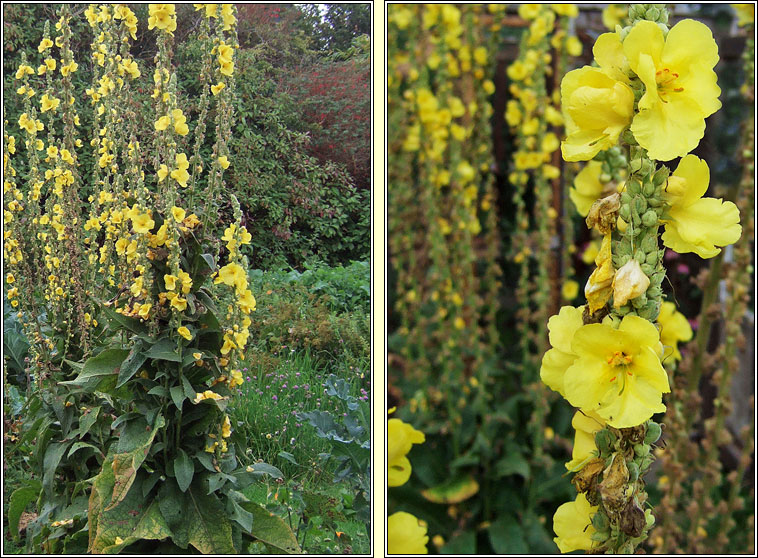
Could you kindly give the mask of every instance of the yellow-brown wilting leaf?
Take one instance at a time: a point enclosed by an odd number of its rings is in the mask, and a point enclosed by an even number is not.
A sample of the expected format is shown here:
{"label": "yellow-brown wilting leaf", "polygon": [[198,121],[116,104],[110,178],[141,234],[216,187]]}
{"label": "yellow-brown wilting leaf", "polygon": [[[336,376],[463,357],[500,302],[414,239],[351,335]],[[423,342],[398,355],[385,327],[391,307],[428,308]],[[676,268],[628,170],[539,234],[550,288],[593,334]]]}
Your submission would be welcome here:
{"label": "yellow-brown wilting leaf", "polygon": [[430,502],[436,503],[453,504],[462,502],[475,495],[479,490],[478,482],[471,476],[467,476],[462,478],[452,479],[435,487],[424,490],[420,494]]}
{"label": "yellow-brown wilting leaf", "polygon": [[630,300],[637,297],[646,292],[650,284],[650,280],[642,270],[639,263],[636,259],[632,259],[616,271],[612,284],[614,300],[613,307],[617,308],[625,304]]}
{"label": "yellow-brown wilting leaf", "polygon": [[615,193],[595,201],[591,207],[586,218],[586,223],[589,229],[595,227],[601,234],[606,235],[610,233],[615,227],[620,207],[620,194],[616,191]]}

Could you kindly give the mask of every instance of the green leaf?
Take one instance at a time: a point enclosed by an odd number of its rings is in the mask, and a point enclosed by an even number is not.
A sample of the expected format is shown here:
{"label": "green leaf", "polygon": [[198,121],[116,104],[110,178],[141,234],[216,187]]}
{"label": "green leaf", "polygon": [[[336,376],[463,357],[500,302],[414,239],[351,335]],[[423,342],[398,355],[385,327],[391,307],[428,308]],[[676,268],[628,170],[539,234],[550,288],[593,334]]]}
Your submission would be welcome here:
{"label": "green leaf", "polygon": [[136,374],[147,359],[147,356],[142,352],[143,346],[141,342],[138,342],[131,350],[128,356],[121,365],[117,383],[115,387],[118,388],[122,386]]}
{"label": "green leaf", "polygon": [[280,479],[284,478],[283,473],[279,469],[272,465],[265,463],[255,463],[250,466],[250,472],[260,475],[267,474],[276,479]]}
{"label": "green leaf", "polygon": [[84,442],[75,442],[71,447],[67,455],[68,458],[73,454],[80,449],[87,448],[91,448],[97,453],[101,452],[99,449],[91,444]]}
{"label": "green leaf", "polygon": [[47,495],[52,498],[53,492],[53,487],[55,475],[55,471],[61,459],[72,442],[68,441],[52,443],[46,449],[43,461],[43,472],[44,470],[42,485]]}
{"label": "green leaf", "polygon": [[[89,523],[90,541],[88,551],[92,553],[116,553],[127,546],[141,539],[160,540],[170,537],[172,533],[162,515],[157,500],[145,502],[142,493],[142,477],[137,480],[119,504],[103,508],[104,502],[108,501],[108,491],[113,485],[112,471],[104,465],[103,478],[95,480],[90,498],[89,513]],[[117,544],[117,536],[122,541]]]}
{"label": "green leaf", "polygon": [[177,452],[177,456],[174,460],[174,469],[176,480],[181,491],[185,493],[192,481],[194,474],[194,465],[192,460],[183,449],[178,448]]}
{"label": "green leaf", "polygon": [[280,451],[277,455],[295,465],[299,465],[295,459],[294,455],[288,452],[284,451]]}
{"label": "green leaf", "polygon": [[230,519],[237,522],[246,532],[251,532],[253,525],[254,517],[252,513],[246,510],[236,501],[230,497],[229,501],[232,507],[232,511],[230,514]]}
{"label": "green leaf", "polygon": [[[114,479],[111,504],[104,511],[108,511],[118,505],[127,495],[137,476],[137,472],[148,455],[150,447],[160,426],[152,427],[142,426],[148,424],[143,419],[133,421],[127,424],[119,441],[119,448],[130,443],[136,443],[135,447],[125,452],[115,454],[112,459],[111,468]],[[161,425],[165,421],[160,416],[156,423]]]}
{"label": "green leaf", "polygon": [[89,380],[96,377],[107,376],[117,373],[124,360],[130,352],[122,349],[106,349],[96,356],[92,357],[85,362],[81,372],[75,380],[60,382],[61,384],[74,385],[85,385],[89,384]]}
{"label": "green leaf", "polygon": [[26,480],[27,485],[17,489],[11,494],[7,513],[10,532],[13,536],[14,540],[18,540],[19,535],[18,530],[18,526],[21,514],[23,513],[27,505],[38,498],[41,488],[39,481],[31,480]]}
{"label": "green leaf", "polygon": [[217,472],[215,467],[213,465],[212,459],[211,455],[207,452],[203,451],[199,451],[194,457],[209,471],[214,473]]}
{"label": "green leaf", "polygon": [[520,475],[525,479],[529,480],[531,471],[528,461],[518,452],[509,452],[496,464],[496,473],[500,476],[506,476],[514,474]]}
{"label": "green leaf", "polygon": [[423,497],[432,502],[437,503],[453,504],[462,502],[473,496],[479,491],[479,487],[478,482],[470,475],[463,477],[451,479],[439,485],[422,491],[421,493]]}
{"label": "green leaf", "polygon": [[79,437],[81,438],[86,435],[97,420],[100,412],[101,408],[100,406],[89,409],[88,413],[82,416],[79,421]]}
{"label": "green leaf", "polygon": [[183,402],[186,398],[183,386],[172,386],[169,391],[172,399],[177,408],[181,410]]}
{"label": "green leaf", "polygon": [[253,515],[253,524],[249,534],[254,538],[259,540],[264,543],[282,551],[288,554],[300,554],[302,551],[291,529],[286,525],[282,519],[267,510],[255,502],[241,502],[239,505]]}
{"label": "green leaf", "polygon": [[144,339],[148,340],[149,338],[147,325],[142,321],[140,319],[124,316],[104,304],[100,304],[99,306],[111,323],[111,330],[118,331],[119,327],[112,327],[116,324],[122,326],[132,332],[137,334]]}
{"label": "green leaf", "polygon": [[176,362],[181,362],[181,358],[178,353],[178,343],[174,340],[163,338],[156,343],[144,354],[151,359],[164,360]]}
{"label": "green leaf", "polygon": [[492,547],[497,554],[529,554],[529,548],[526,543],[523,529],[514,516],[508,514],[501,517],[491,524],[488,529],[488,534]]}
{"label": "green leaf", "polygon": [[440,550],[440,554],[452,554],[457,555],[476,554],[476,534],[473,530],[469,530],[452,539],[443,546]]}
{"label": "green leaf", "polygon": [[232,542],[232,528],[219,499],[213,494],[205,494],[197,487],[190,487],[187,491],[189,538],[189,543],[199,551],[206,554],[233,554],[237,552]]}

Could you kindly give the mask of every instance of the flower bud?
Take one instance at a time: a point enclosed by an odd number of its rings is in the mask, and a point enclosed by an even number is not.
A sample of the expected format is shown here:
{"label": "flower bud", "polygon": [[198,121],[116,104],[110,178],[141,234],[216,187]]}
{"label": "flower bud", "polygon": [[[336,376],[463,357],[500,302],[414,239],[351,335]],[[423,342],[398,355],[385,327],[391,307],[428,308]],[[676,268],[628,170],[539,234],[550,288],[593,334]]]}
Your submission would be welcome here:
{"label": "flower bud", "polygon": [[646,258],[645,263],[655,266],[658,262],[658,252],[659,251],[655,250],[648,253]]}
{"label": "flower bud", "polygon": [[601,453],[601,454],[605,454],[609,452],[612,448],[616,440],[614,434],[607,429],[603,429],[595,433],[595,442],[596,446]]}
{"label": "flower bud", "polygon": [[632,304],[636,309],[641,310],[644,308],[648,301],[646,294],[644,292],[638,296],[632,299]]}
{"label": "flower bud", "polygon": [[641,192],[641,186],[640,182],[634,179],[627,180],[627,188],[626,190],[630,196],[635,196]]}
{"label": "flower bud", "polygon": [[[614,308],[617,308],[625,304],[630,300],[644,295],[650,284],[649,278],[644,274],[638,261],[635,259],[630,261],[618,270],[617,270],[612,283],[614,302]],[[645,296],[643,304],[648,301]]]}
{"label": "flower bud", "polygon": [[661,427],[657,422],[649,421],[647,425],[647,429],[645,434],[644,441],[645,444],[652,444],[656,442],[660,438],[661,432]]}
{"label": "flower bud", "polygon": [[601,532],[608,531],[609,527],[609,521],[607,517],[604,513],[595,513],[591,520],[592,524],[596,531]]}
{"label": "flower bud", "polygon": [[628,205],[630,204],[632,199],[630,195],[627,191],[623,191],[625,192],[621,193],[620,201],[622,205]]}
{"label": "flower bud", "polygon": [[630,206],[628,205],[622,205],[619,210],[619,216],[626,221],[628,221],[630,217]]}
{"label": "flower bud", "polygon": [[634,483],[638,479],[640,471],[639,466],[633,461],[626,464],[629,472],[629,482]]}
{"label": "flower bud", "polygon": [[652,527],[655,523],[655,518],[652,513],[652,512],[649,508],[645,510],[645,518],[646,526],[648,529]]}
{"label": "flower bud", "polygon": [[648,227],[655,227],[658,223],[658,216],[655,210],[649,209],[642,216],[642,224]]}
{"label": "flower bud", "polygon": [[649,445],[643,444],[635,444],[633,447],[636,456],[643,457],[647,455],[648,455],[650,450]]}
{"label": "flower bud", "polygon": [[651,181],[647,180],[646,180],[643,186],[643,187],[642,191],[645,196],[649,198],[653,195],[655,190],[655,186]]}
{"label": "flower bud", "polygon": [[662,294],[662,290],[660,286],[654,286],[652,287],[651,287],[647,290],[646,295],[648,299],[656,299],[661,297],[663,293]]}
{"label": "flower bud", "polygon": [[657,248],[657,238],[652,235],[648,235],[641,241],[640,247],[645,253],[649,253]]}
{"label": "flower bud", "polygon": [[650,21],[657,22],[661,14],[660,10],[654,7],[650,7],[645,13],[645,19],[649,20]]}
{"label": "flower bud", "polygon": [[654,266],[651,265],[647,263],[642,263],[641,265],[641,269],[644,274],[649,277],[653,274],[654,270]]}
{"label": "flower bud", "polygon": [[647,202],[644,197],[639,196],[634,199],[635,208],[637,212],[640,216],[644,214],[647,209]]}
{"label": "flower bud", "polygon": [[659,187],[666,183],[670,171],[667,167],[663,166],[654,173],[653,178],[653,184],[657,187]]}
{"label": "flower bud", "polygon": [[635,253],[634,255],[634,259],[640,264],[641,264],[645,263],[647,255],[646,254],[643,250],[638,249]]}

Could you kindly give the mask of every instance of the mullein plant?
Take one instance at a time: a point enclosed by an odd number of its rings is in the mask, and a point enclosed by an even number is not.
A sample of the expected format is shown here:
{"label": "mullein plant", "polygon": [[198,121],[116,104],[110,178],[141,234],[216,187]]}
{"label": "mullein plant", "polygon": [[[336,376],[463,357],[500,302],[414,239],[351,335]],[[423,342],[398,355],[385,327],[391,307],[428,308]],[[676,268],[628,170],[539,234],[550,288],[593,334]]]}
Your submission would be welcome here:
{"label": "mullein plant", "polygon": [[[743,319],[746,313],[753,276],[751,240],[754,236],[754,114],[744,120],[739,156],[743,169],[741,180],[730,188],[729,197],[734,199],[742,217],[743,233],[728,259],[721,253],[714,258],[703,285],[704,290],[697,335],[688,348],[679,370],[687,383],[674,389],[675,395],[685,403],[667,409],[666,422],[671,425],[672,435],[662,459],[660,522],[650,537],[655,551],[665,553],[680,548],[692,553],[723,552],[729,547],[752,552],[754,539],[740,540],[736,517],[753,507],[744,501],[743,477],[752,460],[754,446],[752,422],[744,426],[739,435],[740,452],[734,469],[725,476],[719,456],[720,449],[736,440],[725,420],[732,411],[731,384],[740,367],[738,353],[744,346]],[[747,107],[754,105],[754,5],[734,5],[740,26],[746,27],[746,40],[743,61],[745,83],[742,89]],[[701,378],[708,378],[715,391],[713,416],[703,420],[702,399],[697,392]],[[723,341],[714,351],[706,352],[713,326],[723,324]],[[704,435],[693,440],[689,434],[701,419]],[[697,463],[696,479],[693,483],[691,472],[683,463]],[[720,302],[719,291],[724,293]]]}
{"label": "mullein plant", "polygon": [[388,46],[389,189],[390,257],[397,276],[395,309],[400,320],[401,355],[408,371],[404,383],[412,395],[407,410],[425,414],[425,430],[451,435],[454,456],[462,455],[471,440],[462,438],[464,414],[483,407],[486,395],[483,361],[493,361],[492,344],[499,270],[492,255],[498,250],[493,185],[489,118],[492,110],[488,99],[495,89],[491,80],[493,35],[486,27],[501,6],[416,4],[388,6],[389,41]]}
{"label": "mullein plant", "polygon": [[[740,238],[739,211],[733,203],[703,196],[708,187],[709,172],[706,162],[689,153],[704,135],[705,119],[721,107],[714,68],[718,60],[717,46],[708,27],[694,20],[684,20],[669,29],[667,9],[660,5],[632,5],[629,10],[629,25],[599,36],[592,50],[598,67],[586,66],[568,73],[560,84],[567,137],[560,145],[565,161],[587,161],[620,143],[628,155],[627,176],[623,188],[592,203],[585,222],[604,236],[594,269],[585,287],[586,306],[566,306],[548,321],[551,348],[543,357],[541,375],[544,382],[578,408],[573,421],[576,432],[573,460],[568,464],[578,495],[575,501],[561,505],[554,516],[555,541],[562,553],[580,549],[594,552],[631,553],[645,539],[656,520],[647,500],[644,476],[653,460],[651,449],[662,429],[651,417],[666,410],[661,397],[671,391],[670,379],[661,362],[668,350],[661,336],[662,283],[665,276],[660,243],[679,253],[692,252],[709,259]],[[681,157],[674,173],[655,161],[668,161]]]}
{"label": "mullein plant", "polygon": [[[158,43],[153,79],[154,118],[146,139],[136,125],[135,109],[129,94],[131,83],[144,73],[129,53],[130,40],[136,36],[137,18],[126,5],[92,5],[84,12],[93,31],[92,58],[94,81],[87,91],[96,127],[90,145],[94,152],[95,175],[87,205],[80,200],[76,129],[79,124],[71,75],[79,67],[70,49],[69,9],[63,5],[54,42],[45,33],[39,53],[58,46],[60,62],[51,55],[37,71],[23,63],[16,76],[27,101],[19,123],[27,135],[25,143],[31,172],[24,192],[13,179],[12,156],[19,153],[15,140],[7,136],[4,147],[5,190],[18,203],[4,207],[7,221],[17,226],[7,235],[4,253],[13,270],[5,283],[32,287],[39,276],[29,265],[44,265],[46,282],[23,298],[16,291],[11,298],[27,321],[34,321],[41,305],[49,321],[81,336],[76,340],[87,352],[73,355],[67,348],[73,333],[64,333],[58,348],[38,331],[36,358],[45,367],[53,350],[64,353],[76,379],[56,382],[55,389],[70,389],[65,398],[86,398],[88,405],[70,408],[70,399],[62,410],[82,416],[61,418],[61,437],[45,455],[43,488],[50,493],[61,458],[85,447],[99,455],[99,474],[77,484],[77,491],[91,485],[87,517],[88,552],[118,552],[127,547],[149,552],[160,539],[174,549],[193,547],[203,553],[237,553],[243,545],[241,534],[264,539],[286,553],[300,551],[292,532],[276,519],[265,534],[252,517],[268,513],[245,497],[240,490],[263,474],[279,474],[273,467],[258,463],[246,466],[238,460],[234,428],[224,410],[233,389],[244,381],[238,364],[244,355],[256,302],[247,282],[247,259],[240,249],[251,242],[234,195],[227,198],[234,217],[219,242],[211,232],[224,194],[223,171],[229,166],[227,141],[231,124],[236,42],[236,18],[233,4],[194,6],[203,12],[208,54],[204,58],[202,108],[215,99],[216,139],[210,162],[187,156],[188,116],[179,105],[176,73],[170,61],[177,14],[173,4],[150,4],[148,26]],[[80,443],[98,416],[113,418],[107,430],[118,434]],[[69,507],[58,518],[48,505],[36,521],[58,529],[73,516]],[[35,96],[29,76],[46,74],[39,110],[28,100]],[[63,123],[62,141],[52,131],[53,119],[43,120],[47,111],[58,111]],[[22,234],[42,242],[25,257]],[[207,167],[210,177],[202,193],[196,178]],[[47,145],[37,136],[48,128]],[[57,66],[60,80],[51,79]]]}
{"label": "mullein plant", "polygon": [[[394,487],[401,486],[409,480],[412,470],[410,462],[407,456],[414,444],[420,444],[425,442],[425,434],[397,418],[390,418],[387,424],[387,481],[388,487]],[[387,517],[387,554],[428,554],[427,546],[428,539],[426,526],[415,516],[405,511],[396,511]],[[393,413],[396,408],[391,408],[389,414]]]}

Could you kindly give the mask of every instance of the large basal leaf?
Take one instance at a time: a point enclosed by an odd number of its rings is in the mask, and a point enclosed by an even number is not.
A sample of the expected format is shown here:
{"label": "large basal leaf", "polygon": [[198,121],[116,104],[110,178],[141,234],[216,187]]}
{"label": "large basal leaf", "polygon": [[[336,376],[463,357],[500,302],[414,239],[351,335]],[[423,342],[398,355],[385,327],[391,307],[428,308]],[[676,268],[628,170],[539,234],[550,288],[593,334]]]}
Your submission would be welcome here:
{"label": "large basal leaf", "polygon": [[292,530],[285,524],[283,520],[256,503],[248,501],[249,502],[240,502],[239,506],[253,515],[253,519],[252,528],[249,534],[254,538],[264,543],[282,551],[288,554],[301,554],[302,551]]}
{"label": "large basal leaf", "polygon": [[476,494],[479,490],[479,486],[477,482],[471,475],[463,477],[452,479],[434,487],[421,491],[423,497],[432,502],[436,503],[453,504],[462,502]]}
{"label": "large basal leaf", "polygon": [[126,495],[118,505],[103,509],[103,503],[108,501],[108,488],[113,486],[114,479],[108,462],[99,476],[96,477],[90,499],[89,516],[90,542],[88,551],[94,554],[107,553],[116,553],[128,545],[141,539],[160,540],[169,538],[172,534],[160,511],[157,501],[153,500],[146,503],[142,495],[142,481],[144,474],[137,478]]}
{"label": "large basal leaf", "polygon": [[[156,421],[156,427],[147,427],[145,437],[129,451],[115,454],[111,464],[114,480],[111,504],[107,507],[106,511],[116,507],[126,496],[135,480],[140,467],[146,458],[157,432],[164,421],[160,416],[160,421]],[[139,427],[145,420],[137,420],[130,424],[124,429],[124,433],[132,431],[135,425]],[[119,447],[123,441],[123,436],[119,443]]]}
{"label": "large basal leaf", "polygon": [[34,480],[26,480],[27,485],[17,489],[12,493],[9,501],[9,505],[7,513],[8,517],[9,528],[14,540],[18,540],[18,528],[20,517],[28,504],[38,498],[41,488],[41,482]]}
{"label": "large basal leaf", "polygon": [[192,486],[186,491],[187,501],[189,537],[189,543],[202,553],[207,554],[233,554],[237,552],[233,545],[231,524],[219,499],[213,494],[205,494],[198,486]]}
{"label": "large basal leaf", "polygon": [[91,379],[102,376],[107,376],[118,372],[120,367],[129,353],[129,350],[117,349],[106,349],[96,356],[92,357],[85,362],[81,372],[75,380],[60,382],[61,384],[74,385],[87,385]]}
{"label": "large basal leaf", "polygon": [[55,471],[61,459],[73,441],[69,440],[70,441],[52,443],[47,447],[43,461],[43,480],[42,485],[48,497],[52,497],[53,494]]}
{"label": "large basal leaf", "polygon": [[178,352],[178,346],[176,340],[166,339],[161,339],[151,347],[145,354],[148,358],[153,359],[164,360],[176,362],[182,362]]}

